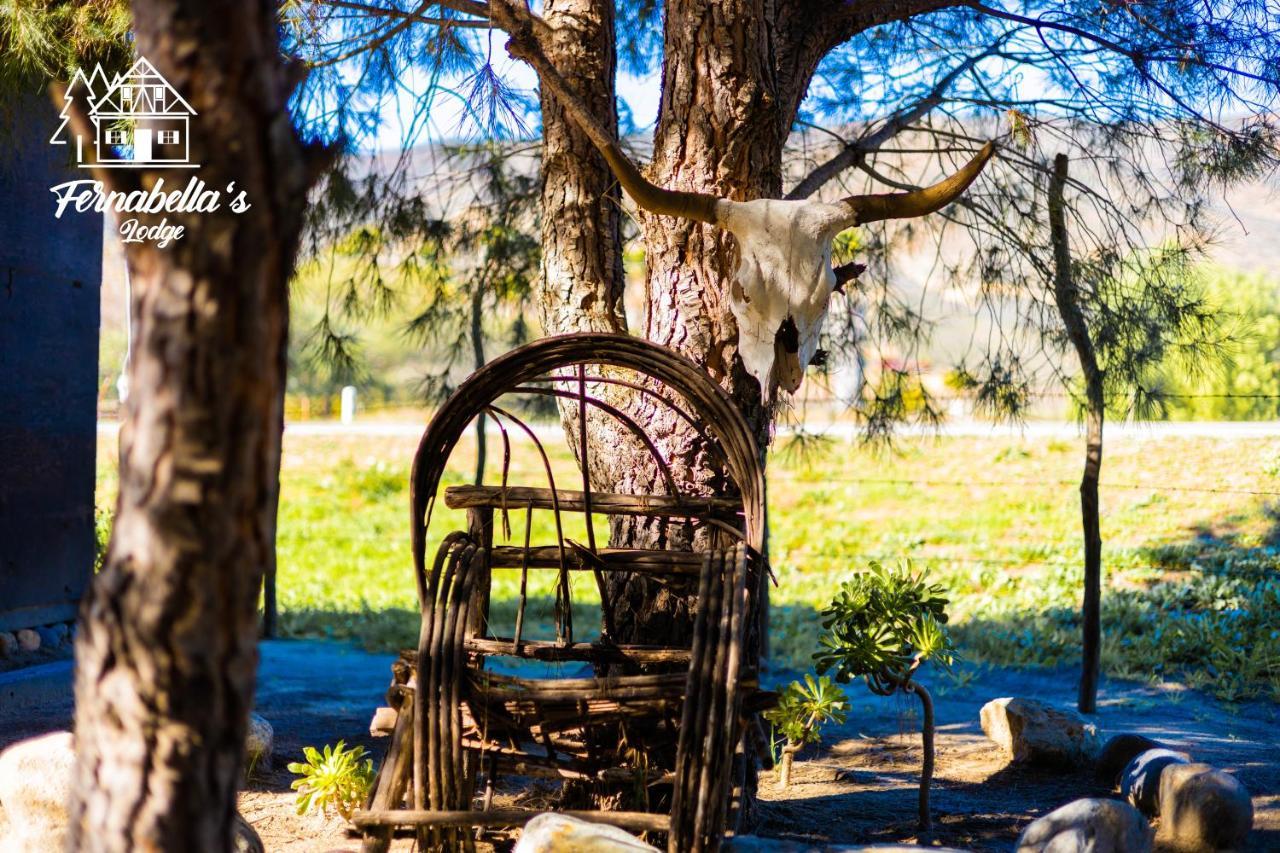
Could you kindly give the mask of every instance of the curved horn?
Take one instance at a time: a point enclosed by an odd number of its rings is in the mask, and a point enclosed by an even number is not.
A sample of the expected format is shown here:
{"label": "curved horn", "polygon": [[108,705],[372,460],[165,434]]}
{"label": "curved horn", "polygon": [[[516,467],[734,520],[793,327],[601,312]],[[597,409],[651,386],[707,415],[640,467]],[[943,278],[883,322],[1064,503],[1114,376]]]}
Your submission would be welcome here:
{"label": "curved horn", "polygon": [[937,211],[957,199],[973,182],[995,152],[995,143],[989,140],[978,153],[953,175],[931,186],[909,192],[851,196],[844,199],[842,203],[849,208],[850,226],[891,219],[918,217]]}
{"label": "curved horn", "polygon": [[530,22],[506,3],[496,2],[490,6],[499,16],[508,18],[511,37],[507,45],[508,52],[514,57],[526,61],[538,74],[542,83],[555,95],[575,122],[600,152],[619,183],[641,208],[654,213],[679,217],[714,224],[716,220],[715,208],[719,199],[713,195],[664,189],[647,180],[636,166],[626,155],[613,137],[594,120],[581,100],[572,92],[564,79],[543,53],[533,34]]}

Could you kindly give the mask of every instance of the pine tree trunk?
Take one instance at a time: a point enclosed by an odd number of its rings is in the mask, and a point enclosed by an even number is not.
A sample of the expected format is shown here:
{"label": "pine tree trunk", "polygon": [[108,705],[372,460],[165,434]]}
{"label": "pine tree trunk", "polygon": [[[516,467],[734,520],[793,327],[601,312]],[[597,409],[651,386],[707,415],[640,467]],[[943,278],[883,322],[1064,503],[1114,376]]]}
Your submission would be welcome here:
{"label": "pine tree trunk", "polygon": [[[274,545],[274,484],[279,464],[287,330],[287,290],[310,179],[309,156],[296,139],[285,107],[291,87],[279,54],[275,3],[206,4],[192,0],[138,0],[134,7],[136,46],[192,106],[190,152],[199,170],[111,170],[97,176],[113,190],[156,180],[183,185],[192,173],[217,190],[233,182],[253,206],[241,215],[230,210],[228,195],[217,212],[166,215],[187,232],[164,250],[147,243],[129,245],[136,341],[130,370],[131,390],[122,428],[119,501],[107,560],[82,610],[77,640],[76,731],[78,764],[72,805],[71,848],[84,851],[229,851],[248,715],[254,699],[258,591]],[[138,215],[145,225],[161,217]]]}
{"label": "pine tree trunk", "polygon": [[[691,0],[673,0],[665,4],[665,53],[662,106],[655,135],[651,179],[668,188],[714,192],[744,198],[781,195],[781,151],[790,119],[779,116],[771,63],[772,37],[763,5],[733,0],[709,5]],[[731,237],[713,227],[665,216],[641,215],[646,264],[646,323],[637,334],[677,350],[704,368],[731,393],[754,430],[762,451],[767,444],[769,419],[758,382],[746,372],[736,352],[737,327],[726,300],[735,256]],[[643,576],[610,577],[609,589],[622,642],[645,642],[656,636],[687,641],[692,626],[692,597]],[[680,427],[676,415],[650,400],[637,400],[627,410],[648,429],[682,487],[693,494],[730,493],[732,485],[701,443]],[[614,546],[679,548],[705,545],[681,527],[652,520],[614,526]],[[643,459],[614,453],[608,478],[624,491],[665,492],[656,467]],[[622,428],[601,422],[592,436],[603,446],[619,446],[626,440]]]}
{"label": "pine tree trunk", "polygon": [[1086,459],[1080,487],[1081,509],[1085,556],[1082,613],[1082,670],[1078,694],[1078,708],[1081,713],[1095,713],[1100,664],[1101,535],[1098,488],[1100,475],[1105,404],[1103,379],[1081,304],[1081,296],[1073,277],[1065,215],[1064,190],[1068,172],[1068,158],[1060,153],[1055,159],[1050,185],[1048,206],[1055,267],[1054,284],[1055,299],[1066,330],[1080,361],[1086,392]]}
{"label": "pine tree trunk", "polygon": [[[824,15],[825,4],[750,0],[670,0],[664,4],[664,56],[661,104],[649,177],[672,189],[710,191],[740,199],[781,195],[782,151],[796,111],[822,54],[860,29],[920,11],[919,4],[876,4],[866,12],[848,9]],[[539,293],[545,329],[549,334],[586,330],[623,331],[621,246],[616,183],[595,149],[548,94],[544,93],[543,277]],[[736,252],[731,237],[712,227],[672,218],[640,214],[646,258],[646,321],[634,334],[674,348],[708,370],[736,400],[765,450],[771,417],[757,381],[746,372],[737,354],[737,326],[726,301]],[[613,3],[606,0],[547,0],[543,9],[552,37],[544,49],[604,127],[615,128]],[[653,436],[681,487],[692,493],[724,492],[730,488],[719,465],[666,408],[638,395],[599,389]],[[686,639],[691,626],[689,598],[642,577],[611,577],[609,593],[621,642]],[[667,490],[657,468],[624,426],[591,414],[588,432],[592,486],[613,491],[651,493]],[[616,523],[610,539],[615,546],[687,548],[697,544],[683,527],[649,519]],[[561,406],[568,442],[577,454],[576,406]]]}
{"label": "pine tree trunk", "polygon": [[[601,155],[551,94],[544,92],[541,99],[544,147],[541,175],[542,235],[542,274],[538,294],[544,330],[548,335],[584,331],[623,332],[626,326],[622,305],[623,279],[620,192]],[[546,0],[542,13],[555,37],[543,46],[550,61],[571,80],[591,82],[576,89],[587,108],[601,125],[612,130],[617,127],[614,10],[613,0]],[[567,436],[577,435],[576,429],[566,429]]]}
{"label": "pine tree trunk", "polygon": [[[666,0],[662,97],[648,177],[671,189],[709,191],[739,199],[781,196],[782,151],[796,111],[821,56],[857,29],[880,22],[847,7],[832,13],[825,3],[742,0]],[[546,333],[626,329],[621,304],[623,286],[616,182],[584,134],[574,127],[550,95],[543,93],[543,278],[539,293]],[[768,443],[771,414],[757,380],[746,372],[737,353],[737,328],[727,300],[736,251],[731,236],[710,226],[641,213],[640,220],[646,263],[644,325],[631,333],[675,349],[706,369],[732,396],[754,431],[762,454]],[[604,127],[615,128],[613,0],[545,0],[544,13],[553,35],[544,50]],[[687,643],[692,631],[694,591],[636,576],[609,575],[605,593],[619,643]],[[693,494],[732,493],[723,466],[669,409],[641,395],[605,386],[589,390],[626,412],[652,437],[681,490]],[[595,412],[588,415],[587,461],[593,488],[628,493],[665,493],[668,487],[647,452],[622,425]],[[612,546],[681,549],[729,544],[685,525],[653,519],[615,519],[610,537]],[[576,405],[560,406],[569,445],[582,461]],[[748,813],[755,788],[755,767],[747,757],[738,784]],[[764,650],[766,602],[757,602],[761,628],[752,633],[748,657],[756,660]],[[894,17],[893,4],[875,4],[875,15]]]}

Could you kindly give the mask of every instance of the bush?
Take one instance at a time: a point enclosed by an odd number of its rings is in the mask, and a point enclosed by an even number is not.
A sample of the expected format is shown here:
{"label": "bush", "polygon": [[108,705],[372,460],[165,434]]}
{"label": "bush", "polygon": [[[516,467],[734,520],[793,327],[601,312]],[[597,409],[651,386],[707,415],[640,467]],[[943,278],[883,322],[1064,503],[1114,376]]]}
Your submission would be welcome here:
{"label": "bush", "polygon": [[782,735],[783,743],[781,752],[780,787],[787,788],[789,784],[794,755],[806,744],[820,742],[820,727],[830,722],[843,723],[846,717],[846,695],[827,676],[816,679],[807,673],[802,681],[794,681],[781,693],[778,704],[763,715],[771,724],[776,732]]}
{"label": "bush", "polygon": [[927,583],[925,571],[914,572],[909,561],[891,570],[872,560],[867,571],[844,583],[829,608],[824,611],[822,649],[814,655],[819,673],[834,669],[839,683],[861,676],[874,693],[887,696],[900,691],[916,694],[923,709],[922,729],[923,755],[919,803],[919,827],[923,833],[931,828],[929,790],[934,764],[934,715],[931,694],[915,677],[920,666],[930,659],[948,668],[955,659],[955,648],[945,627],[948,601],[941,586]]}
{"label": "bush", "polygon": [[1280,280],[1232,271],[1219,271],[1207,277],[1205,295],[1208,302],[1219,309],[1233,328],[1233,340],[1225,348],[1226,362],[1197,376],[1169,366],[1160,369],[1157,390],[1172,395],[1166,402],[1166,416],[1179,420],[1272,420],[1280,414]]}

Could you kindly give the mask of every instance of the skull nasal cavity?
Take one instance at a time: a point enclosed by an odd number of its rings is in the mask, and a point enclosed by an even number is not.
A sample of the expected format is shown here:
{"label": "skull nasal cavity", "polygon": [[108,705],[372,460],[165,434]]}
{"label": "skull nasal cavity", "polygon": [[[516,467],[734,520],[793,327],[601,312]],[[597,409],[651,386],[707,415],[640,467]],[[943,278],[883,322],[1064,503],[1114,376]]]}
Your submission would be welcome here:
{"label": "skull nasal cavity", "polygon": [[799,331],[792,317],[788,316],[782,323],[777,331],[775,340],[787,353],[798,353],[800,346]]}

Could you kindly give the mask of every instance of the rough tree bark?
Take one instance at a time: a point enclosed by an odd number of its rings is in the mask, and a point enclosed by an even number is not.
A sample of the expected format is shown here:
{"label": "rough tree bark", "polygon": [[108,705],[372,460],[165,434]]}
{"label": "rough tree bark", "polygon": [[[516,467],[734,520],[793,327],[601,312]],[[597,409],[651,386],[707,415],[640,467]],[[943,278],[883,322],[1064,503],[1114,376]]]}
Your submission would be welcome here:
{"label": "rough tree bark", "polygon": [[[134,5],[136,46],[192,106],[190,153],[199,170],[105,170],[97,176],[110,189],[148,188],[163,176],[167,187],[179,188],[193,173],[224,197],[216,212],[166,215],[186,233],[163,250],[148,242],[128,246],[136,340],[130,371],[131,389],[122,430],[119,498],[107,560],[82,610],[77,638],[76,725],[78,766],[72,808],[72,849],[87,851],[230,850],[244,740],[255,682],[258,593],[274,545],[273,494],[279,463],[287,333],[287,293],[307,191],[321,156],[299,144],[285,106],[294,82],[279,53],[276,3],[243,0],[231,7],[188,0],[138,0]],[[240,215],[228,202],[242,189],[252,206]],[[162,216],[139,215],[145,226]]]}
{"label": "rough tree bark", "polygon": [[1082,671],[1078,693],[1078,710],[1083,713],[1095,713],[1100,661],[1101,546],[1099,500],[1099,482],[1103,448],[1103,430],[1105,406],[1103,377],[1081,305],[1081,297],[1073,276],[1065,214],[1064,190],[1068,173],[1068,158],[1064,153],[1055,157],[1048,198],[1048,207],[1054,263],[1053,291],[1058,309],[1081,366],[1086,392],[1086,459],[1080,487],[1081,511],[1085,550],[1082,614]]}
{"label": "rough tree bark", "polygon": [[[648,176],[660,186],[743,199],[782,195],[782,152],[795,114],[821,58],[837,45],[869,27],[949,5],[935,0],[831,5],[817,0],[671,0],[664,4],[664,55],[661,104]],[[620,251],[614,183],[600,155],[549,95],[544,94],[544,179],[543,316],[547,332],[622,328]],[[727,300],[736,250],[730,235],[711,226],[641,212],[640,221],[646,256],[645,326],[632,332],[677,350],[707,369],[734,397],[756,433],[763,453],[772,419],[758,382],[746,372],[737,351],[737,328]],[[615,127],[613,72],[613,7],[607,0],[547,0],[542,50],[573,84],[591,112],[605,128]],[[643,577],[611,578],[609,591],[620,641],[640,642],[659,636],[675,640],[689,631],[689,599]],[[620,403],[652,435],[683,487],[694,494],[726,489],[722,468],[664,406],[634,395]],[[622,426],[591,416],[589,432],[593,482],[599,488],[640,492],[663,490],[656,467],[648,463]],[[616,524],[611,537],[615,546],[689,547],[690,532],[667,523],[644,522]],[[576,449],[574,413],[562,406],[571,446]]]}
{"label": "rough tree bark", "polygon": [[[740,200],[782,196],[782,152],[794,118],[818,63],[828,51],[862,30],[949,4],[928,0],[831,5],[827,0],[666,0],[662,96],[648,178],[664,188],[712,193]],[[602,156],[544,88],[543,278],[539,289],[546,332],[625,329],[617,188]],[[756,434],[763,454],[773,417],[759,383],[746,370],[737,352],[738,329],[727,298],[737,251],[729,234],[706,224],[640,212],[640,223],[646,256],[645,321],[633,333],[675,349],[706,369],[732,395]],[[578,93],[600,125],[615,129],[613,0],[545,0],[542,49]],[[692,626],[692,592],[640,576],[609,576],[606,591],[618,642],[677,642],[688,639]],[[683,490],[694,494],[725,491],[730,485],[718,460],[668,409],[645,397],[602,386],[589,391],[624,409],[653,438]],[[589,414],[587,446],[593,487],[621,492],[660,493],[666,489],[657,469],[623,426]],[[685,548],[710,544],[685,526],[651,519],[615,521],[610,540],[615,547]],[[579,453],[576,406],[560,407],[570,446]],[[749,768],[740,781],[748,795],[755,782]]]}
{"label": "rough tree bark", "polygon": [[[544,330],[549,334],[576,332],[624,332],[626,325],[622,304],[624,286],[621,229],[621,194],[601,155],[551,94],[543,93],[541,100],[543,127],[543,156],[541,172],[542,238],[542,276],[537,293]],[[585,106],[602,125],[616,132],[614,3],[610,0],[546,0],[542,12],[552,35],[543,45],[549,59],[564,73],[592,84],[579,89]]]}

